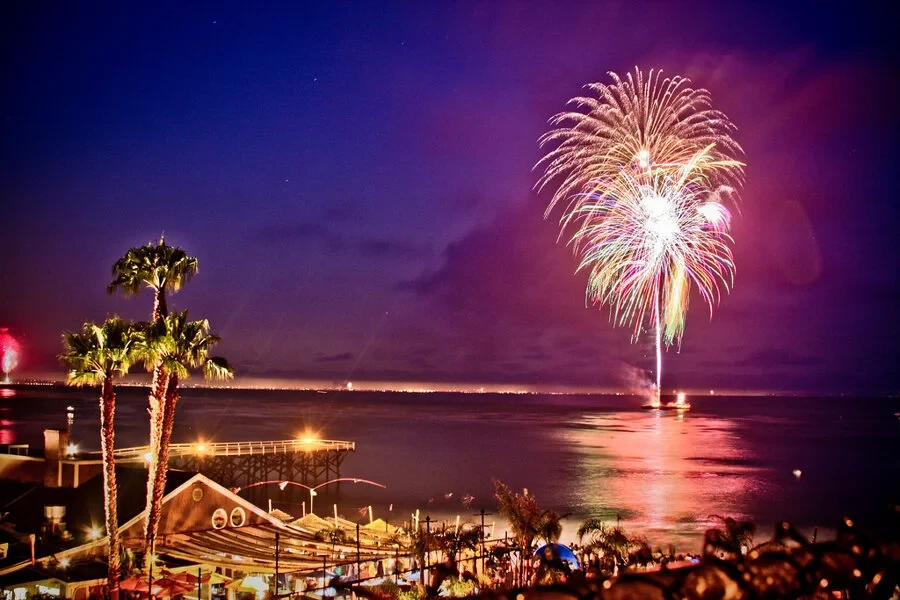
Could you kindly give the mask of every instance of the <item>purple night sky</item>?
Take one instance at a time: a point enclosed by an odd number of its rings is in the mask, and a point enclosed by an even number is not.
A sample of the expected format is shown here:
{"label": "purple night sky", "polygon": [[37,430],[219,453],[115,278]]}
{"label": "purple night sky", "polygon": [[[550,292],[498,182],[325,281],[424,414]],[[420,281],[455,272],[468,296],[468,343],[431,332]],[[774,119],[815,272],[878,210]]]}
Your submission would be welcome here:
{"label": "purple night sky", "polygon": [[584,306],[585,275],[574,275],[575,259],[557,240],[556,221],[541,218],[549,197],[533,193],[539,134],[583,84],[640,66],[688,76],[737,124],[748,167],[740,213],[734,222],[736,286],[712,318],[694,296],[681,352],[667,353],[664,387],[892,393],[900,390],[896,356],[898,328],[897,51],[890,41],[898,18],[864,3],[684,3],[587,2],[560,8],[564,3],[292,3],[264,9],[244,3],[196,6],[12,2],[0,9],[4,92],[0,98],[0,191],[4,205],[0,249],[0,323],[22,341],[22,374],[57,370],[61,331],[113,314],[146,319],[151,296],[127,300],[106,295],[110,265],[127,250],[160,236],[200,259],[200,273],[170,305],[210,319],[239,375],[598,386],[629,386],[630,372],[653,367],[652,337],[631,345],[629,329],[612,327],[607,312]]}

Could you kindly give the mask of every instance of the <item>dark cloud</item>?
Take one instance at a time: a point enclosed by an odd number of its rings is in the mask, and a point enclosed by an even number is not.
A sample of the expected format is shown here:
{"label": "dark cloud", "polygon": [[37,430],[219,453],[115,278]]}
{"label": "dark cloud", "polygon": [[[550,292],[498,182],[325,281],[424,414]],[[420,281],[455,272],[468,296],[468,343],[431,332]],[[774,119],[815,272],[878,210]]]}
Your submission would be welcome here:
{"label": "dark cloud", "polygon": [[400,259],[417,258],[427,253],[427,249],[404,240],[359,236],[334,230],[333,228],[317,223],[301,223],[293,225],[281,224],[273,224],[262,227],[255,237],[265,243],[281,244],[317,242],[330,253],[351,252],[362,258],[391,259]]}

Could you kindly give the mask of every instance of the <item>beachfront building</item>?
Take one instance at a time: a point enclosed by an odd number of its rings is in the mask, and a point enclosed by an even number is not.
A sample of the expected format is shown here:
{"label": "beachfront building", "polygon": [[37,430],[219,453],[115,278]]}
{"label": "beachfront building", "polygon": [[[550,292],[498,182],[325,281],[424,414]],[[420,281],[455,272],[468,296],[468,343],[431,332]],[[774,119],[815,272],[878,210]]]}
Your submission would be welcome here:
{"label": "beachfront building", "polygon": [[[376,575],[378,562],[393,564],[400,549],[392,543],[392,533],[386,524],[359,525],[341,518],[322,518],[311,514],[294,521],[286,513],[270,514],[203,475],[181,473],[181,482],[164,496],[158,536],[154,542],[157,574],[140,574],[122,583],[139,592],[143,581],[180,577],[187,585],[180,591],[187,597],[214,600],[219,597],[236,599],[243,592],[260,596],[277,584],[279,593],[304,591],[310,588],[324,588],[332,577],[338,574],[356,579],[365,574]],[[31,556],[21,551],[0,564],[0,587],[8,600],[24,600],[38,594],[78,600],[86,600],[103,592],[107,543],[104,535],[78,543],[71,533],[69,545],[48,546]],[[133,516],[121,525],[120,533],[124,550],[134,556],[143,546],[144,514],[132,512]],[[319,531],[342,531],[344,535],[316,536]],[[127,493],[122,495],[143,499],[143,494]],[[214,572],[219,582],[215,585],[208,578]],[[85,493],[90,487],[86,484],[77,489]],[[103,523],[101,512],[96,521]]]}

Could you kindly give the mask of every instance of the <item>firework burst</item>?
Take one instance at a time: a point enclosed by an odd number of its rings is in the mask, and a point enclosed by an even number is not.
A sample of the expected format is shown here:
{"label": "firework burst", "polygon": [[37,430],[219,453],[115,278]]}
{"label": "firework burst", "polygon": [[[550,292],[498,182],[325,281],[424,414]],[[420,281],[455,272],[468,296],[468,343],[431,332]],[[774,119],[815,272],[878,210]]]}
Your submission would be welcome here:
{"label": "firework burst", "polygon": [[725,206],[714,200],[703,171],[704,154],[698,154],[674,173],[659,171],[651,175],[634,175],[625,170],[610,181],[602,182],[603,192],[589,194],[579,202],[579,207],[571,217],[578,225],[571,240],[580,257],[579,269],[589,270],[587,295],[592,302],[611,307],[611,319],[618,325],[632,327],[635,340],[646,322],[661,321],[661,336],[668,345],[680,343],[692,285],[696,286],[711,312],[723,292],[732,286],[734,271],[728,228],[730,213]]}
{"label": "firework burst", "polygon": [[549,215],[558,203],[568,200],[569,204],[561,220],[564,227],[578,211],[579,205],[593,193],[602,193],[604,183],[615,179],[623,170],[646,174],[661,170],[679,169],[706,148],[706,173],[711,187],[722,187],[722,192],[735,190],[743,181],[743,164],[734,158],[744,152],[732,136],[737,129],[723,113],[712,108],[708,90],[691,88],[689,80],[682,77],[662,78],[662,72],[651,70],[646,77],[636,68],[624,78],[609,72],[614,84],[592,83],[585,88],[595,95],[572,98],[569,103],[575,110],[561,112],[550,119],[552,129],[539,139],[541,147],[552,147],[537,165],[544,170],[536,187],[540,190],[558,183],[545,215]]}
{"label": "firework burst", "polygon": [[539,140],[541,147],[551,147],[536,166],[544,170],[535,188],[556,187],[544,216],[548,216],[559,202],[567,203],[560,220],[561,237],[569,231],[571,244],[580,258],[579,270],[589,271],[588,300],[610,308],[613,323],[631,327],[635,341],[645,326],[655,324],[657,359],[657,403],[659,399],[662,343],[680,345],[692,286],[696,286],[711,312],[724,291],[730,290],[734,275],[729,233],[731,214],[727,206],[743,181],[743,163],[735,158],[743,151],[733,137],[736,128],[723,113],[712,108],[708,91],[689,87],[689,80],[681,77],[662,78],[661,72],[651,70],[646,78],[638,68],[623,79],[611,72],[612,85],[597,83],[586,86],[594,94],[569,101],[576,109],[555,115],[550,121],[552,129]]}

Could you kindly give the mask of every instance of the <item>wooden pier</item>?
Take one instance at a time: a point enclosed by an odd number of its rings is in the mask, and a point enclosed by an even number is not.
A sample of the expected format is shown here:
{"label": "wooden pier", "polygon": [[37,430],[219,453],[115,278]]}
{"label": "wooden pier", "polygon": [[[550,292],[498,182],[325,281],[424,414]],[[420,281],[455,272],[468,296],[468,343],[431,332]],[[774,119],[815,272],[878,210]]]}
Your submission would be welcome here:
{"label": "wooden pier", "polygon": [[[244,487],[257,482],[272,480],[297,482],[309,487],[341,476],[341,467],[348,454],[355,451],[355,443],[347,441],[308,439],[294,440],[173,444],[169,447],[169,468],[202,473],[222,485],[233,488]],[[147,461],[149,446],[115,450],[116,464]]]}

